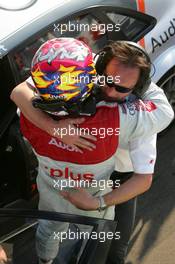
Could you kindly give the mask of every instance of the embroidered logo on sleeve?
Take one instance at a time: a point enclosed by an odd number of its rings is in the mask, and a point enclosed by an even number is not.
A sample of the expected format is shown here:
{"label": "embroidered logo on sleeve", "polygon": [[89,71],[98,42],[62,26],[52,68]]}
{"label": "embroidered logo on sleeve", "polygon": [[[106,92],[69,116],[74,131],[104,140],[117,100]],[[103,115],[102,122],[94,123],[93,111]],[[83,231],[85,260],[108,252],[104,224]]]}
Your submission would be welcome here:
{"label": "embroidered logo on sleeve", "polygon": [[134,115],[136,112],[143,111],[151,112],[157,109],[156,105],[151,101],[147,101],[137,100],[134,102],[129,102],[129,101],[123,104],[122,105],[122,112],[126,114],[127,114],[127,109],[129,110],[129,114],[132,115]]}

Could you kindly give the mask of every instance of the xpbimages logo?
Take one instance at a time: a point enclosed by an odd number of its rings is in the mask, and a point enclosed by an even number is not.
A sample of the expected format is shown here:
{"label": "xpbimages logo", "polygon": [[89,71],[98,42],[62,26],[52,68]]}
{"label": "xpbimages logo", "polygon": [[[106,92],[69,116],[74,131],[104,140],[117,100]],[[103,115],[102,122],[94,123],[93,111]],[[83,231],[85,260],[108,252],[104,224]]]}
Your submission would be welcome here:
{"label": "xpbimages logo", "polygon": [[120,232],[118,231],[114,233],[109,231],[110,232],[101,232],[103,231],[96,233],[98,232],[92,231],[91,233],[87,231],[85,232],[79,231],[79,229],[77,229],[76,233],[75,231],[71,231],[69,228],[68,232],[54,232],[53,237],[54,240],[58,240],[61,242],[68,239],[71,240],[79,240],[83,239],[84,240],[88,239],[97,240],[98,238],[99,242],[104,242],[108,239],[109,240],[116,239],[114,240],[119,240],[120,238]]}
{"label": "xpbimages logo", "polygon": [[115,185],[115,188],[119,188],[120,186],[120,180],[118,179],[113,182],[113,181],[109,179],[110,180],[103,180],[105,179],[98,180],[94,179],[90,180],[74,180],[70,179],[66,180],[67,179],[61,179],[55,180],[57,179],[53,179],[53,187],[56,189],[62,190],[67,189],[71,189],[76,187],[87,188],[98,188],[99,190],[112,189],[113,189]]}
{"label": "xpbimages logo", "polygon": [[95,174],[89,171],[84,172],[74,171],[68,167],[62,168],[64,169],[58,168],[49,168],[48,166],[44,166],[44,168],[49,176],[54,179],[53,180],[53,187],[57,189],[63,190],[65,188],[73,188],[77,187],[88,188],[97,188],[100,190],[104,190],[107,188],[113,189],[115,185],[115,189],[120,187],[120,181],[121,180],[117,179],[113,182],[112,180],[108,179],[94,179],[95,175]]}
{"label": "xpbimages logo", "polygon": [[72,23],[70,20],[68,23],[58,24],[54,24],[54,31],[57,31],[63,34],[66,32],[98,32],[99,36],[101,34],[105,34],[107,31],[112,32],[112,31],[116,32],[120,31],[120,26],[122,26],[118,23],[119,24],[113,24],[95,23],[90,23],[92,24],[84,23]]}
{"label": "xpbimages logo", "polygon": [[99,136],[99,138],[105,138],[107,136],[111,136],[113,135],[118,136],[120,133],[120,128],[116,128],[108,127],[109,128],[102,127],[98,128],[94,127],[90,129],[88,128],[82,128],[78,126],[78,123],[76,128],[75,128],[70,125],[69,124],[68,128],[54,128],[53,136],[58,136],[62,138],[63,136],[68,135],[77,135],[81,136],[86,134],[95,136]]}

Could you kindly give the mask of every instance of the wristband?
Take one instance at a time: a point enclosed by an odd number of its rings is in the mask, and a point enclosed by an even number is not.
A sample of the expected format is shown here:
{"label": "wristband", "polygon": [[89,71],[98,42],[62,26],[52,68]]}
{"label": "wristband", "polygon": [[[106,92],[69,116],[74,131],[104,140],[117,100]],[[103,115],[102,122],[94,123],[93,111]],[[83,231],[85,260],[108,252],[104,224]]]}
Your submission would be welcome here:
{"label": "wristband", "polygon": [[104,200],[103,196],[99,196],[96,198],[99,198],[100,206],[99,204],[98,211],[100,212],[106,209],[107,206]]}

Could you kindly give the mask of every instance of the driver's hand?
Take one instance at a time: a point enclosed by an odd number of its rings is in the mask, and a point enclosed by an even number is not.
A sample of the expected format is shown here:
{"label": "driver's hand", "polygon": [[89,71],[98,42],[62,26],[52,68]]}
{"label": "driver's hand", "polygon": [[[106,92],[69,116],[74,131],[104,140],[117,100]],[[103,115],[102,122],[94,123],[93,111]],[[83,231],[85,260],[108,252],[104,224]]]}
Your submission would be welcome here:
{"label": "driver's hand", "polygon": [[7,256],[2,246],[0,244],[0,264],[5,264],[7,261]]}

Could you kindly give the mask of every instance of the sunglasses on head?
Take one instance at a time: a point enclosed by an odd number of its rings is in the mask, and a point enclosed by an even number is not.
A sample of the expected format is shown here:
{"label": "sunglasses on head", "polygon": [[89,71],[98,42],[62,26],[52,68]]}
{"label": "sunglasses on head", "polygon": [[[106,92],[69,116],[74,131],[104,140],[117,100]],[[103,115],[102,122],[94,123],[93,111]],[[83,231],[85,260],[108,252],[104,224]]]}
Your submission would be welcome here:
{"label": "sunglasses on head", "polygon": [[108,77],[108,76],[104,74],[105,80],[105,84],[109,87],[114,88],[117,92],[124,93],[128,93],[132,91],[133,91],[134,88],[127,88],[114,83],[114,82],[110,80],[109,82]]}

